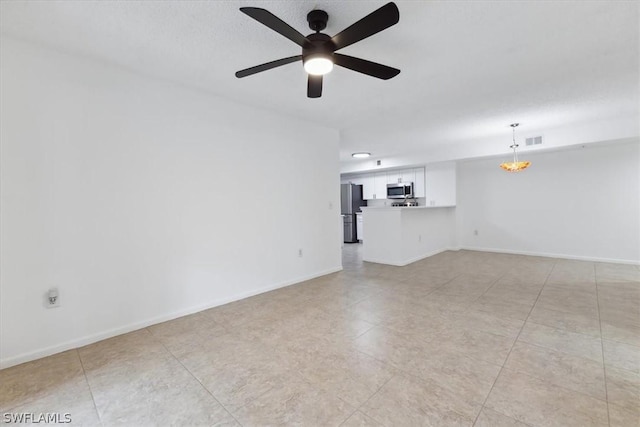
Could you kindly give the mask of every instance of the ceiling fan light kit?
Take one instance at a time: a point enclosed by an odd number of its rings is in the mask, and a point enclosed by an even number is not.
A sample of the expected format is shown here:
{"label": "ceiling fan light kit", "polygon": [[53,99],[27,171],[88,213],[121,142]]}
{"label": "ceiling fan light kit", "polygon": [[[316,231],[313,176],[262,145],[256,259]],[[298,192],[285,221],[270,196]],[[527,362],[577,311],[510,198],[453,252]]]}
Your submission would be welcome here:
{"label": "ceiling fan light kit", "polygon": [[304,68],[307,73],[311,75],[321,76],[326,74],[332,71],[334,65],[332,59],[323,54],[313,54],[304,59]]}
{"label": "ceiling fan light kit", "polygon": [[309,98],[321,98],[322,91],[323,75],[329,73],[336,65],[374,77],[385,80],[392,78],[399,74],[400,70],[388,66],[334,52],[373,35],[399,22],[399,11],[396,5],[392,2],[383,6],[332,37],[320,32],[326,28],[329,16],[324,10],[313,10],[306,15],[309,26],[315,32],[306,37],[267,10],[259,8],[247,7],[239,8],[242,12],[297,44],[302,48],[302,54],[273,61],[236,72],[236,77],[243,78],[257,73],[302,60],[304,68],[308,75],[308,83],[307,94]]}

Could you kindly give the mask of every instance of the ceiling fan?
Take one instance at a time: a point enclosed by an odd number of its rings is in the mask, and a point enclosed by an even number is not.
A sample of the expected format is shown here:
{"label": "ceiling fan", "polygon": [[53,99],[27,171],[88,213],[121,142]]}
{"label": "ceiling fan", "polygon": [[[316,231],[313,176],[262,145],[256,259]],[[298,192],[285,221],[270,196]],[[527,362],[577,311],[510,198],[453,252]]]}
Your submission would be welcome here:
{"label": "ceiling fan", "polygon": [[302,54],[273,61],[242,70],[235,73],[236,77],[241,78],[301,60],[308,75],[307,97],[312,98],[320,98],[322,91],[323,75],[331,71],[334,64],[371,76],[385,80],[392,78],[399,74],[401,70],[377,63],[337,53],[336,51],[346,47],[373,35],[399,22],[399,12],[397,6],[391,1],[332,37],[320,32],[327,27],[328,15],[324,10],[313,10],[306,15],[309,26],[315,32],[306,37],[270,12],[262,8],[245,7],[239,8],[242,12],[275,31],[302,47]]}

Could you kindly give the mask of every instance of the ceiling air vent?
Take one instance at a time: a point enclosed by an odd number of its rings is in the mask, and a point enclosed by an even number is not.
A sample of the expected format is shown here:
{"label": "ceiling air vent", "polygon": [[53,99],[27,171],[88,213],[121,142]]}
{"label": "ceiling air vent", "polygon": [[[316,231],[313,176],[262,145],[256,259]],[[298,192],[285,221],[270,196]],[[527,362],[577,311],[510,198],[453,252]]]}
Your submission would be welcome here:
{"label": "ceiling air vent", "polygon": [[541,145],[542,143],[542,136],[538,136],[534,137],[526,138],[526,146]]}

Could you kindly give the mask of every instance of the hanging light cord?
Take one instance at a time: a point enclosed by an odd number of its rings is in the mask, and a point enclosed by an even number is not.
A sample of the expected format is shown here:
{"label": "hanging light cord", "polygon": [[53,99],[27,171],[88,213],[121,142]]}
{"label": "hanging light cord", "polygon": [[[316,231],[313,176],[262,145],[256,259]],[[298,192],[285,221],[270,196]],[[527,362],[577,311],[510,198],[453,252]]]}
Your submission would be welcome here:
{"label": "hanging light cord", "polygon": [[513,143],[510,148],[513,148],[513,163],[516,164],[518,163],[518,153],[516,150],[519,146],[516,142],[516,128],[518,127],[519,123],[514,123],[510,126],[513,131]]}
{"label": "hanging light cord", "polygon": [[512,149],[513,147],[514,155],[514,163],[517,163],[518,161],[517,152],[516,150],[519,145],[515,143],[515,129],[517,125],[516,123],[515,125],[511,125],[513,134],[513,143],[511,147]]}

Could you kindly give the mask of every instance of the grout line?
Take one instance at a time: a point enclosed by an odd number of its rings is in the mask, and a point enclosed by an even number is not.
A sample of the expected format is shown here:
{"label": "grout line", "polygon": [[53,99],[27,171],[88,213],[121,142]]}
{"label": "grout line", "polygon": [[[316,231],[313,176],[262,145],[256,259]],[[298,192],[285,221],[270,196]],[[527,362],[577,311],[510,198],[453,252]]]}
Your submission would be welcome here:
{"label": "grout line", "polygon": [[442,288],[453,281],[459,277],[460,277],[465,273],[460,273],[456,275],[442,284],[438,286],[427,292],[424,296],[428,296],[432,294],[438,290]]}
{"label": "grout line", "polygon": [[[599,336],[587,334],[553,326],[546,325],[535,321],[530,321],[530,323],[547,328],[551,329],[555,329],[563,332],[569,334],[579,335],[590,338],[602,338]],[[577,357],[581,357],[588,360],[593,360],[586,357],[580,356],[558,349],[539,344],[535,344],[539,347],[547,348],[552,349],[558,352],[576,356]],[[562,311],[557,311],[564,314],[575,314],[571,313]],[[528,342],[527,342],[527,344],[533,344]]]}
{"label": "grout line", "polygon": [[[376,394],[388,382],[399,374],[403,374],[413,378],[422,383],[427,383],[431,381],[435,383],[440,387],[453,393],[455,393],[455,391],[438,381],[431,379],[426,379],[419,376],[413,372],[405,369],[394,363],[380,359],[375,356],[356,348],[354,350],[370,358],[375,360],[384,365],[389,366],[392,370],[396,371],[393,376],[368,399],[358,408],[358,410]],[[474,358],[456,350],[455,351],[456,353],[473,361],[498,366],[499,365],[479,359]],[[383,329],[389,329],[391,333],[397,334],[403,339],[409,340],[410,338],[402,333],[384,326],[379,327]],[[469,420],[468,416],[452,409],[452,411],[464,418]],[[420,341],[427,344],[431,343],[423,340],[422,340]],[[478,402],[472,401],[472,403],[480,403]]]}
{"label": "grout line", "polygon": [[75,351],[80,362],[83,371],[83,375],[85,379],[85,381],[89,389],[91,396],[94,408],[98,417],[99,422],[102,424],[103,420],[102,422],[101,416],[96,404],[94,394],[88,379],[82,358],[81,358],[79,350],[76,347]]}
{"label": "grout line", "polygon": [[[465,307],[470,307],[481,298],[503,278],[506,274],[505,272],[504,274],[500,275],[497,279],[493,281],[489,287],[481,294],[476,298],[468,303]],[[482,311],[484,311],[480,309],[476,310]]]}
{"label": "grout line", "polygon": [[166,345],[147,328],[145,328],[153,338],[156,341],[162,346],[165,350],[169,354],[184,368],[186,372],[194,378],[200,385],[214,400],[217,404],[218,403],[241,427],[242,425],[230,411],[214,396],[211,392],[178,358],[175,354],[168,349]]}
{"label": "grout line", "polygon": [[480,411],[478,413],[474,421],[474,425],[476,424],[479,416],[485,406],[487,401],[493,390],[497,382],[505,368],[504,368],[516,343],[517,343],[522,331],[524,328],[533,310],[536,305],[539,298],[548,280],[551,275],[557,264],[555,260],[553,266],[550,270],[546,277],[543,285],[538,293],[538,295],[528,314],[509,351],[495,380],[485,398]]}
{"label": "grout line", "polygon": [[[351,344],[359,338],[379,325],[371,323],[371,327],[370,327],[365,331],[359,334],[355,337],[351,338],[347,338],[348,342],[349,340]],[[372,322],[367,322],[370,323]]]}
{"label": "grout line", "polygon": [[[517,370],[518,371],[511,370],[528,377],[547,383],[556,388],[564,390],[573,393],[578,394],[591,399],[599,401],[606,404],[608,402],[601,398],[596,397],[574,389],[568,388],[564,386],[549,382],[549,381],[543,378],[539,377],[534,374],[525,371]],[[491,408],[489,409],[496,410]]]}
{"label": "grout line", "polygon": [[[543,284],[538,292],[536,299],[532,305],[526,318],[521,322],[523,322],[517,337],[515,337],[511,348],[512,350],[516,342],[517,342],[521,332],[528,320],[545,286],[547,281],[553,270],[553,266],[547,275]],[[561,386],[562,385],[552,384],[556,387],[573,393],[577,393],[589,398],[601,401],[602,403],[607,403],[601,399],[585,393]],[[405,338],[409,338],[399,331],[384,324],[381,324],[376,326],[378,326],[384,329],[389,329],[393,332]],[[403,373],[423,381],[425,380],[413,373],[400,368],[397,368],[392,365],[394,368]],[[541,348],[548,349],[562,353],[562,351],[549,347],[528,343],[525,344]],[[520,373],[531,378],[539,380],[545,380],[541,378],[526,372],[518,371]],[[364,354],[377,360],[382,363],[389,363],[360,350],[356,350]],[[477,359],[474,357],[462,355],[472,360],[477,360],[486,363],[492,363],[482,359]],[[505,273],[495,280],[493,285],[485,291],[485,293],[499,281],[503,277],[507,274]],[[567,332],[583,335],[587,337],[594,337],[593,335],[583,334],[578,332],[566,331]],[[505,336],[479,329],[475,329],[490,334],[505,337]],[[476,417],[476,421],[485,405],[483,403],[480,411]],[[511,352],[511,349],[503,364],[503,368]],[[506,416],[508,416],[492,408],[487,408]],[[491,392],[491,390],[485,399],[485,404],[488,397]],[[593,359],[584,359],[592,362],[593,362]],[[519,421],[524,424],[529,425],[529,424]],[[446,283],[440,286],[441,287],[447,284]],[[582,357],[580,356],[572,355],[576,357]],[[448,283],[455,279],[451,279]],[[556,263],[554,262],[554,268]],[[461,276],[459,275],[455,277]]]}
{"label": "grout line", "polygon": [[[546,311],[550,311],[556,313],[565,314],[575,316],[579,316],[589,318],[591,318],[587,315],[583,314],[574,312],[566,311],[555,308],[550,308],[544,307],[542,308]],[[586,333],[564,329],[565,330],[569,332],[585,335],[595,337],[595,335],[593,335]],[[557,327],[544,324],[536,322],[532,322],[534,323],[549,327],[552,328],[561,329],[563,328],[557,328]]]}
{"label": "grout line", "polygon": [[602,332],[602,321],[600,313],[600,300],[598,284],[596,268],[596,264],[594,262],[594,277],[596,288],[596,296],[598,311],[598,320],[600,331],[600,337],[602,353],[602,360],[604,380],[607,414],[609,426],[611,425],[609,406],[607,379],[606,366],[604,358],[604,338]]}
{"label": "grout line", "polygon": [[494,287],[495,287],[498,282],[504,277],[505,277],[507,273],[505,272],[492,282],[490,286],[477,298],[472,302],[474,302],[478,300],[482,297]]}
{"label": "grout line", "polygon": [[[394,373],[389,379],[376,390],[373,394],[354,410],[352,414],[351,414],[338,426],[341,426],[345,423],[368,402],[375,396],[379,393],[379,391],[391,381],[397,374],[398,373]],[[363,412],[366,416],[373,419],[377,422],[379,422],[377,420]],[[396,368],[391,367],[394,369]],[[367,353],[362,353],[365,354]]]}
{"label": "grout line", "polygon": [[[314,390],[330,396],[332,394],[330,391],[308,379],[303,375],[297,367],[295,368],[287,368],[287,374],[294,376],[300,381],[304,383]],[[269,351],[271,355],[277,358],[276,347],[277,349],[277,344],[273,345],[267,342],[260,341],[263,346]],[[274,386],[252,399],[254,401],[273,390]],[[356,407],[336,394],[334,397],[349,406]],[[294,362],[296,365],[303,364],[308,365],[308,362],[302,361],[295,356],[294,357]],[[340,425],[344,424],[358,409],[358,406]],[[239,407],[238,409],[244,407],[251,402],[247,402]]]}

